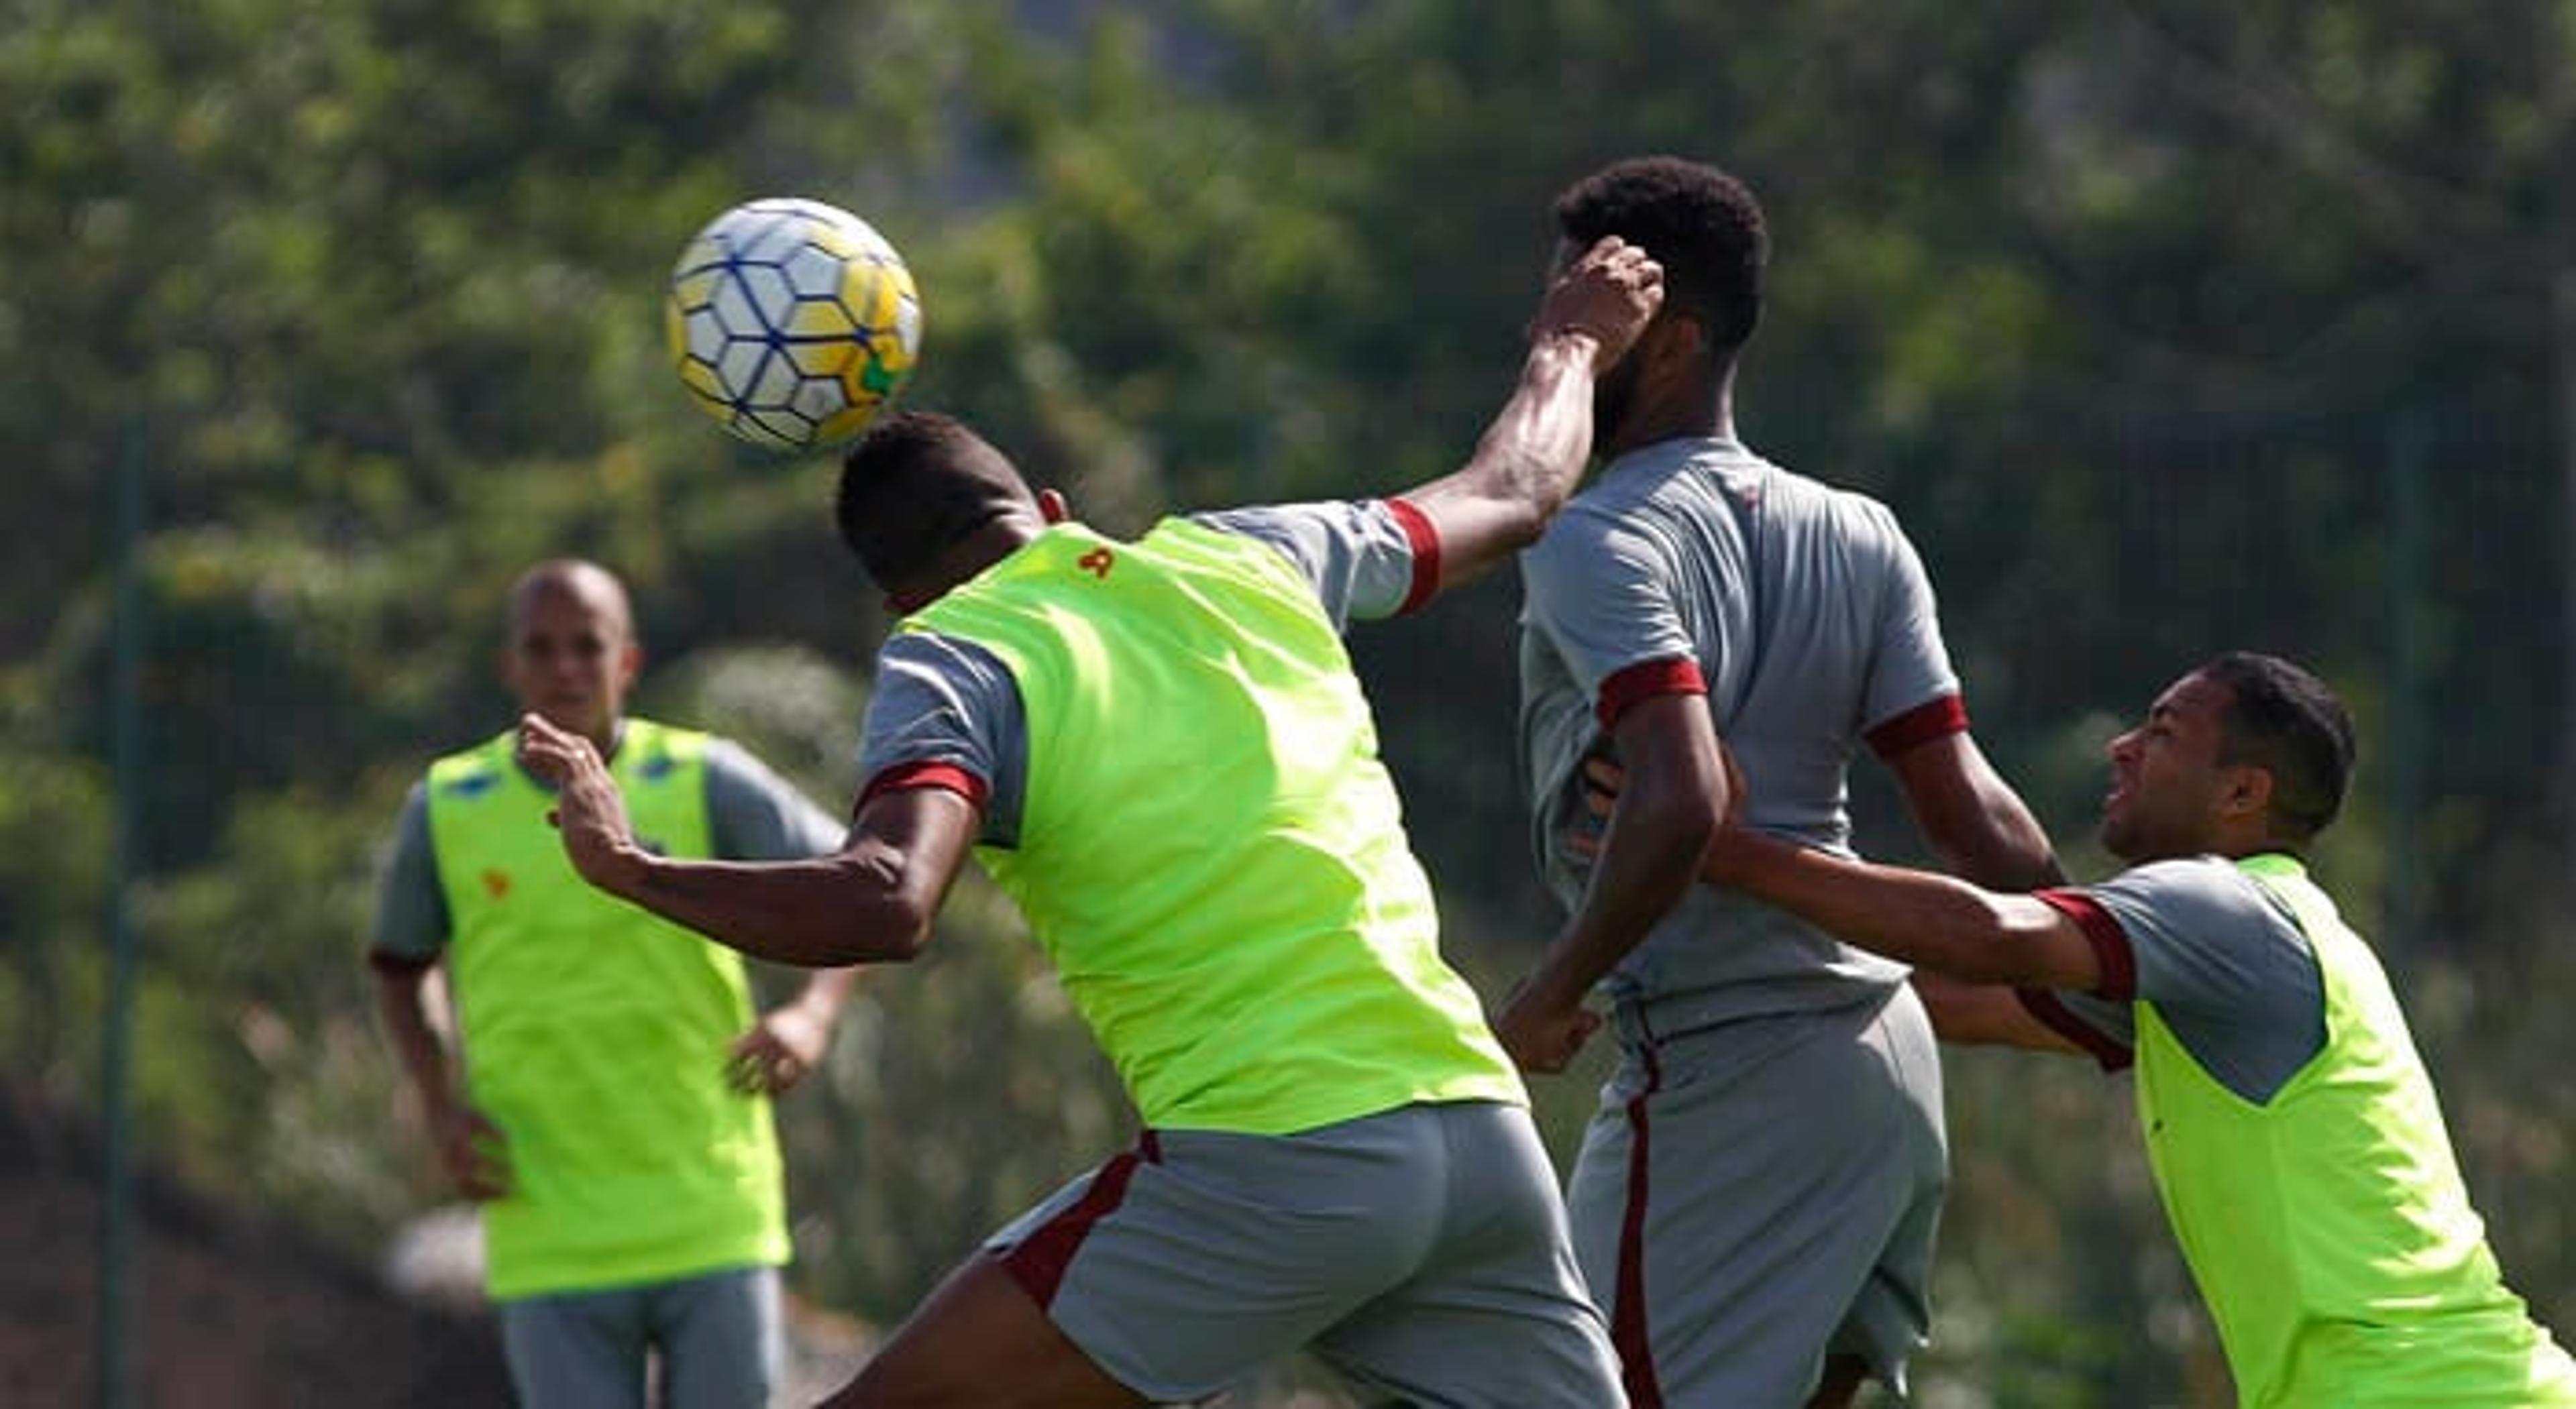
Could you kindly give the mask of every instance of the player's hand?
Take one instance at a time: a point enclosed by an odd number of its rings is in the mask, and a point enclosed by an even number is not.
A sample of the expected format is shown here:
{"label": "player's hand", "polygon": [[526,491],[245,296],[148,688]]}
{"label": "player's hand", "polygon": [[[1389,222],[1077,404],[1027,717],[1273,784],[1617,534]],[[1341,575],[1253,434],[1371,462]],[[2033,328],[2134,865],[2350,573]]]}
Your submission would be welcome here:
{"label": "player's hand", "polygon": [[524,768],[556,789],[556,804],[548,819],[559,829],[568,858],[580,876],[601,888],[622,895],[643,857],[635,842],[620,790],[591,741],[532,712],[522,715],[516,756]]}
{"label": "player's hand", "polygon": [[764,1015],[757,1024],[730,1045],[726,1067],[728,1084],[743,1094],[781,1094],[792,1088],[820,1063],[828,1047],[831,1023],[805,1007],[791,1004]]}
{"label": "player's hand", "polygon": [[1605,236],[1551,281],[1529,330],[1533,341],[1565,336],[1589,337],[1596,345],[1594,367],[1604,370],[1616,363],[1633,344],[1663,303],[1663,269],[1642,249],[1614,236]]}
{"label": "player's hand", "polygon": [[1545,996],[1541,988],[1527,979],[1516,985],[1492,1023],[1495,1033],[1517,1066],[1527,1072],[1551,1074],[1563,1072],[1602,1024],[1602,1017],[1577,1001],[1568,1002]]}
{"label": "player's hand", "polygon": [[[1616,763],[1604,758],[1587,758],[1581,767],[1585,807],[1590,816],[1605,824],[1613,812],[1624,783],[1624,770]],[[1727,806],[1717,833],[1712,840],[1712,854],[1729,843],[1741,832],[1748,790],[1741,767],[1731,749],[1720,739],[1719,754],[1727,786]],[[1589,858],[1599,856],[1602,833],[1598,828],[1578,826],[1570,830],[1564,841],[1570,853]]]}
{"label": "player's hand", "polygon": [[505,1136],[483,1113],[464,1101],[445,1102],[429,1114],[430,1131],[444,1169],[464,1197],[479,1202],[505,1197],[509,1193],[510,1171]]}

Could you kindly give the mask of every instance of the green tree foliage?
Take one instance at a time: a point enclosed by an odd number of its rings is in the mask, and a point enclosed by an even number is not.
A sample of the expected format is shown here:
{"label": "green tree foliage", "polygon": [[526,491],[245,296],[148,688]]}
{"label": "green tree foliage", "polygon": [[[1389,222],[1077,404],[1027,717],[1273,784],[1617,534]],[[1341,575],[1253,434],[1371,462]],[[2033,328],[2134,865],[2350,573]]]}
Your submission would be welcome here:
{"label": "green tree foliage", "polygon": [[[1721,161],[1763,192],[1777,241],[1770,314],[1744,368],[1739,418],[1757,449],[1893,503],[1930,560],[1981,735],[2087,873],[2104,738],[2170,675],[2225,645],[2282,649],[2324,669],[2362,713],[2367,771],[2322,869],[2394,957],[2507,1270],[2548,1318],[2576,1322],[2576,1243],[2563,1197],[2576,1122],[2548,997],[2576,987],[2561,909],[2569,444],[2576,384],[2570,37],[2563,6],[2425,1],[2129,7],[1817,3],[1726,13],[1668,0],[886,4],[228,0],[187,6],[0,0],[0,444],[11,448],[0,601],[0,1055],[61,1100],[93,1097],[108,835],[109,487],[122,436],[146,433],[143,1106],[148,1154],[361,1247],[440,1196],[416,1139],[382,1125],[395,1093],[358,966],[376,854],[419,767],[507,718],[491,669],[503,585],[531,558],[578,551],[628,574],[651,655],[642,707],[738,733],[838,807],[882,609],[824,527],[831,468],[734,450],[685,405],[660,358],[659,288],[686,234],[738,198],[808,193],[861,211],[907,252],[927,296],[927,354],[910,399],[962,411],[1108,529],[1225,501],[1381,492],[1454,465],[1509,382],[1562,184],[1609,156],[1668,149]],[[819,1085],[785,1103],[804,1293],[883,1320],[992,1223],[1121,1141],[1130,1118],[1002,902],[970,881],[923,966],[872,979]],[[1965,1053],[1951,1064],[1957,1176],[1924,1403],[2076,1406],[2216,1402],[2224,1374],[2151,1199],[2118,1086],[2074,1065]],[[1530,878],[1512,758],[1509,574],[1413,620],[1362,627],[1353,641],[1463,966],[1493,990],[1556,920]],[[1858,796],[1868,845],[1911,856],[1900,807],[1873,776]],[[1578,1078],[1537,1086],[1551,1141],[1568,1153],[1591,1093]]]}

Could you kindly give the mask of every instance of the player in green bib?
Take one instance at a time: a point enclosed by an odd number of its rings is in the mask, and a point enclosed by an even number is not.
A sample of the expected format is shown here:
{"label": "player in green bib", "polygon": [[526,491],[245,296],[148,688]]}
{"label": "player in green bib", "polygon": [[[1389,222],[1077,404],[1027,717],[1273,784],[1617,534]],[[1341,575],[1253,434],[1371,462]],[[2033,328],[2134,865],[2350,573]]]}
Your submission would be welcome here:
{"label": "player in green bib", "polygon": [[2211,1309],[2243,1405],[2324,1409],[2483,1409],[2576,1405],[2576,1366],[2504,1283],[2455,1161],[2434,1091],[2380,961],[2308,876],[2301,856],[2339,809],[2355,750],[2345,709],[2313,674],[2273,657],[2235,652],[2215,658],[2171,685],[2139,726],[2113,740],[2102,842],[2132,868],[2103,884],[2006,896],[1942,876],[1843,860],[1730,825],[1710,852],[1704,874],[1787,908],[1865,948],[1913,963],[1943,1037],[2093,1054],[2107,1066],[2137,1065],[2136,1095],[2157,1185],[2189,1266]]}
{"label": "player in green bib", "polygon": [[[768,1097],[791,1087],[821,1054],[853,971],[818,970],[795,1002],[755,1016],[740,956],[582,884],[545,821],[554,797],[514,760],[515,730],[436,761],[406,805],[383,881],[370,957],[379,979],[379,1006],[451,1179],[482,1213],[485,1290],[495,1304],[518,1403],[530,1409],[640,1403],[656,1367],[667,1409],[766,1409],[780,1372],[779,1266],[788,1260],[783,1175]],[[532,567],[511,590],[502,677],[522,706],[591,741],[626,791],[638,835],[671,856],[783,858],[830,852],[845,830],[735,743],[625,715],[622,700],[642,660],[624,587],[598,565],[559,559]],[[433,1024],[430,979],[443,970],[455,1017],[452,1042]]]}
{"label": "player in green bib", "polygon": [[1343,620],[1413,607],[1534,540],[1586,464],[1595,379],[1621,356],[1660,301],[1660,270],[1638,250],[1608,239],[1549,285],[1517,386],[1463,468],[1397,498],[1169,518],[1132,543],[1088,531],[961,423],[918,413],[889,418],[847,455],[838,510],[842,534],[907,616],[881,653],[861,762],[867,779],[849,846],[826,861],[755,866],[670,861],[636,846],[617,782],[583,741],[531,718],[520,755],[562,787],[563,842],[594,884],[751,954],[802,964],[908,960],[918,952],[969,849],[1019,905],[1132,1096],[1146,1128],[1139,1141],[1002,1231],[950,1275],[833,1404],[1061,1408],[1203,1401],[1301,1346],[1343,1371],[1375,1404],[1597,1409],[1622,1403],[1607,1331],[1574,1262],[1555,1182],[1516,1076],[1466,982],[1441,958],[1431,888],[1411,850],[1365,699],[1340,640]]}

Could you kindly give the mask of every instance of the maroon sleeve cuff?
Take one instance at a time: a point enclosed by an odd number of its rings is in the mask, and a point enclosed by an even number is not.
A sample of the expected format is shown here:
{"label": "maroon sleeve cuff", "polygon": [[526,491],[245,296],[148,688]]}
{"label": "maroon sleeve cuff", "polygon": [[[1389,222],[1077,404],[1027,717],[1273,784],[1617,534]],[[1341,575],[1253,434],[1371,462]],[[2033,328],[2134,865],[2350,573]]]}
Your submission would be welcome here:
{"label": "maroon sleeve cuff", "polygon": [[1423,511],[1401,498],[1391,497],[1384,501],[1406,536],[1412,555],[1413,568],[1410,589],[1396,612],[1397,616],[1409,613],[1426,603],[1440,588],[1441,546],[1435,526]]}
{"label": "maroon sleeve cuff", "polygon": [[1686,657],[1640,662],[1618,670],[1602,681],[1596,705],[1596,714],[1603,728],[1611,729],[1628,710],[1648,699],[1665,695],[1706,695],[1707,688],[1696,662]]}
{"label": "maroon sleeve cuff", "polygon": [[2102,980],[2092,992],[2103,999],[2122,1002],[2134,1001],[2136,994],[2136,969],[2133,949],[2116,919],[2090,895],[2075,889],[2046,889],[2034,893],[2034,897],[2075,922],[2093,948]]}
{"label": "maroon sleeve cuff", "polygon": [[1865,739],[1880,760],[1892,759],[1932,740],[1969,731],[1970,724],[1962,696],[1952,694],[1935,698],[1884,721],[1867,731]]}
{"label": "maroon sleeve cuff", "polygon": [[2118,1072],[2130,1066],[2133,1060],[2131,1049],[2090,1025],[2065,1006],[2052,991],[2040,988],[2020,988],[2015,991],[2023,1008],[2037,1021],[2075,1044],[2094,1058],[2106,1072]]}
{"label": "maroon sleeve cuff", "polygon": [[925,788],[943,789],[961,795],[980,810],[985,804],[990,791],[986,781],[958,765],[925,761],[894,765],[882,771],[869,781],[860,794],[856,808],[862,809],[878,796],[893,792]]}

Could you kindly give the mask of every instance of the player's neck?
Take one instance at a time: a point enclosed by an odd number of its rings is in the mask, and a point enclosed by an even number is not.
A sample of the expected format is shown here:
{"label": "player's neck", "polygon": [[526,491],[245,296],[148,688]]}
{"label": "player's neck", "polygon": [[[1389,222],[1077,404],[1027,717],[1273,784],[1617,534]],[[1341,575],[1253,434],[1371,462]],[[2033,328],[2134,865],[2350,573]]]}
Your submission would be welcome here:
{"label": "player's neck", "polygon": [[905,614],[922,609],[957,586],[977,576],[1036,539],[1049,525],[1049,519],[1036,511],[1007,513],[990,521],[948,546],[918,586],[893,595],[893,605]]}
{"label": "player's neck", "polygon": [[1660,407],[1641,407],[1624,419],[1613,436],[1606,437],[1598,452],[1605,461],[1648,446],[1683,439],[1735,440],[1730,387],[1721,386],[1713,397],[1701,397]]}

